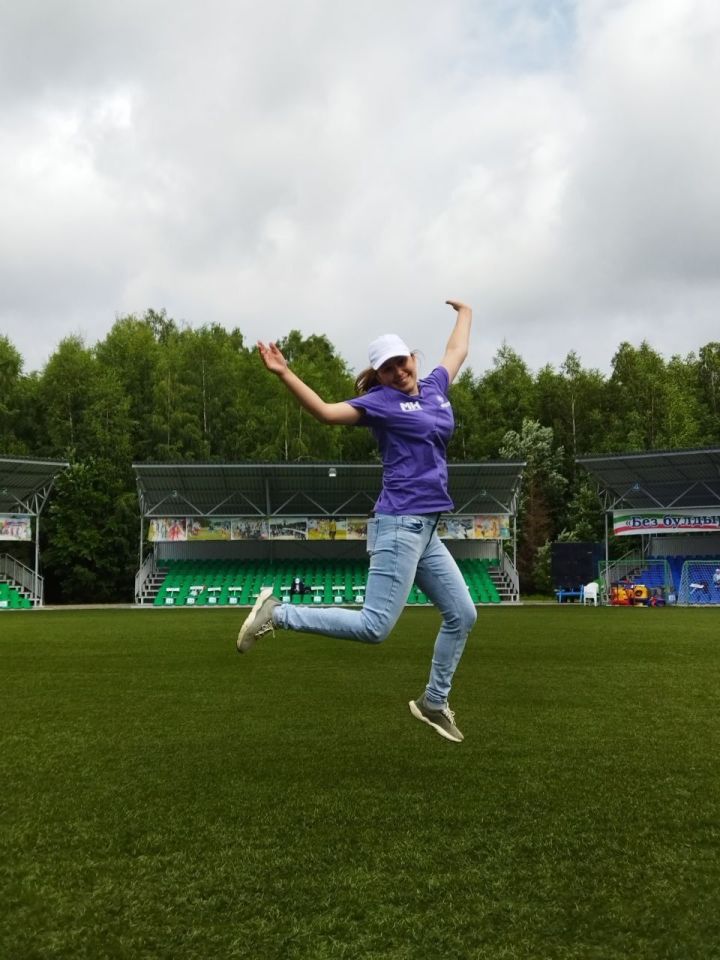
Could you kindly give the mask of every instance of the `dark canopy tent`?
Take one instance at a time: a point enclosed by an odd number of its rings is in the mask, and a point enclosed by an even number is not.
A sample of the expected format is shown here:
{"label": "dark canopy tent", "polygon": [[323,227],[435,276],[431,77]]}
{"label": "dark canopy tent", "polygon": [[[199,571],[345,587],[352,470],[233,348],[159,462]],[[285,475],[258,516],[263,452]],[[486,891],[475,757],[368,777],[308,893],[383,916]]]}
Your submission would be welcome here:
{"label": "dark canopy tent", "polygon": [[[134,464],[141,510],[143,517],[160,516],[179,511],[198,516],[270,516],[297,514],[323,516],[341,513],[365,515],[371,512],[380,489],[382,469],[380,464],[304,464],[266,463],[262,464]],[[450,494],[455,503],[455,513],[514,513],[524,461],[489,462],[449,464]]]}
{"label": "dark canopy tent", "polygon": [[[143,565],[145,521],[157,517],[176,516],[215,517],[274,517],[303,515],[308,517],[365,516],[372,512],[381,484],[382,468],[379,463],[344,464],[327,462],[307,464],[272,463],[211,464],[136,463],[132,466],[136,475],[141,517],[140,540],[140,579]],[[450,463],[449,468],[449,490],[455,505],[454,514],[508,514],[514,518],[524,461],[488,461],[473,463]]]}
{"label": "dark canopy tent", "polygon": [[637,509],[657,508],[661,509],[717,507],[720,503],[720,448],[695,450],[655,451],[648,453],[632,453],[607,456],[593,455],[577,458],[576,462],[584,467],[598,482],[602,489],[605,508],[611,510],[621,506]]}
{"label": "dark canopy tent", "polygon": [[607,570],[609,547],[608,516],[611,511],[624,508],[641,510],[654,509],[666,510],[699,508],[717,511],[720,506],[720,448],[709,448],[606,455],[590,455],[577,458],[576,462],[585,468],[598,484],[605,512],[605,557]]}
{"label": "dark canopy tent", "polygon": [[31,582],[24,583],[32,592],[34,602],[40,604],[43,598],[42,580],[39,575],[39,534],[40,516],[54,485],[55,479],[60,472],[70,466],[67,462],[14,457],[0,457],[0,514],[26,515],[34,518],[35,566]]}

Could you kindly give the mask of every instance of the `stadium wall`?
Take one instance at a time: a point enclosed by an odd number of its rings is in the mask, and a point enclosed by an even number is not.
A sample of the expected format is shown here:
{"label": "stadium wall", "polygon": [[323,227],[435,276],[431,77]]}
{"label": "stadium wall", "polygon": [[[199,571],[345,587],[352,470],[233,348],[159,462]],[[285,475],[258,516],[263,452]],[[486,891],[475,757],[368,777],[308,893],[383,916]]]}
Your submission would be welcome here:
{"label": "stadium wall", "polygon": [[[163,560],[207,560],[214,559],[227,560],[306,559],[310,557],[329,560],[342,559],[363,559],[367,556],[365,540],[320,541],[300,540],[273,540],[269,541],[193,542],[159,542],[154,545],[156,563],[162,567]],[[446,540],[449,551],[457,559],[483,558],[498,559],[502,556],[502,545],[501,541],[475,540],[471,541],[455,540]]]}
{"label": "stadium wall", "polygon": [[720,535],[713,533],[707,534],[699,533],[682,536],[663,535],[649,538],[649,544],[648,555],[658,557],[687,556],[702,556],[715,557],[720,555]]}

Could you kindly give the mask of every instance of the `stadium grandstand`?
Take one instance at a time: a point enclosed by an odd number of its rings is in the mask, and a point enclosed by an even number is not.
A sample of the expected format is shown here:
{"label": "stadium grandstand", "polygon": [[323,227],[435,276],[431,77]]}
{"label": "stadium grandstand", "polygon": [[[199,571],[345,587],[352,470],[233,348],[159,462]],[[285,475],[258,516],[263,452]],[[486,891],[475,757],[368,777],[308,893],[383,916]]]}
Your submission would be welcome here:
{"label": "stadium grandstand", "polygon": [[[252,464],[134,464],[141,513],[139,563],[135,586],[135,603],[159,607],[252,605],[261,587],[273,585],[277,595],[292,603],[362,604],[368,569],[364,529],[382,484],[380,463]],[[438,531],[459,564],[475,604],[517,603],[520,595],[516,564],[516,508],[524,461],[449,464],[449,490],[456,509],[442,516]],[[420,606],[430,601],[414,585],[406,603]]]}
{"label": "stadium grandstand", "polygon": [[[620,454],[609,456],[594,455],[577,458],[576,462],[585,468],[597,483],[605,511],[605,560],[600,564],[599,581],[604,602],[623,604],[652,603],[676,603],[684,605],[720,605],[720,448],[699,449]],[[640,547],[610,562],[609,555],[610,524],[615,537],[640,536]]]}
{"label": "stadium grandstand", "polygon": [[[0,457],[0,568],[0,609],[26,609],[42,606],[44,601],[44,581],[39,572],[39,536],[41,515],[58,474],[69,466],[67,462],[14,457]],[[23,555],[23,560],[3,549],[5,544],[14,544]]]}

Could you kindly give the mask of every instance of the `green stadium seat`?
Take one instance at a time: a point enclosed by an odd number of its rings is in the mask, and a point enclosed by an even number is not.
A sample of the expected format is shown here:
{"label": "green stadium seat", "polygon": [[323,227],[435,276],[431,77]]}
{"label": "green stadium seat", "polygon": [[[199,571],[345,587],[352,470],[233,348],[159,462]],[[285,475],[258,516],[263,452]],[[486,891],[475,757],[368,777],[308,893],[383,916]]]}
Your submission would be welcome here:
{"label": "green stadium seat", "polygon": [[[280,598],[295,576],[300,576],[308,586],[318,588],[305,596],[292,598],[293,603],[314,603],[317,596],[324,605],[343,604],[356,605],[364,599],[364,591],[356,589],[367,586],[368,564],[359,560],[344,561],[312,562],[282,559],[275,562],[212,559],[207,561],[172,560],[164,563],[166,574],[154,600],[156,606],[189,605],[206,606],[251,605],[262,587],[272,585],[276,596]],[[501,599],[490,575],[490,569],[499,567],[499,560],[484,558],[463,558],[458,563],[474,604],[500,603]],[[408,605],[426,605],[430,600],[413,584],[406,601]],[[187,604],[191,586],[203,588],[194,599],[194,604]],[[0,584],[0,600],[4,594]],[[218,588],[207,592],[209,587]]]}

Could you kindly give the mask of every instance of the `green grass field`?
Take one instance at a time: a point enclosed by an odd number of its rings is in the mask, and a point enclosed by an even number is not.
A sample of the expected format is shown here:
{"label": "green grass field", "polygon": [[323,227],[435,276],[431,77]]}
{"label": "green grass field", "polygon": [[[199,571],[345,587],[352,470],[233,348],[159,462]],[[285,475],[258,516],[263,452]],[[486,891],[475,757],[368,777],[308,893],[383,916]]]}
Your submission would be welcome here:
{"label": "green grass field", "polygon": [[277,958],[281,960],[422,960],[594,958],[709,960],[720,956],[720,615],[715,611],[553,607],[482,610],[458,672],[452,704],[466,741],[451,744],[411,717],[406,702],[423,689],[438,617],[429,610],[408,610],[392,635],[380,648],[281,632],[240,658],[233,641],[243,614],[227,611],[52,611],[0,614],[1,783],[0,798],[0,957],[4,960],[48,960]]}

